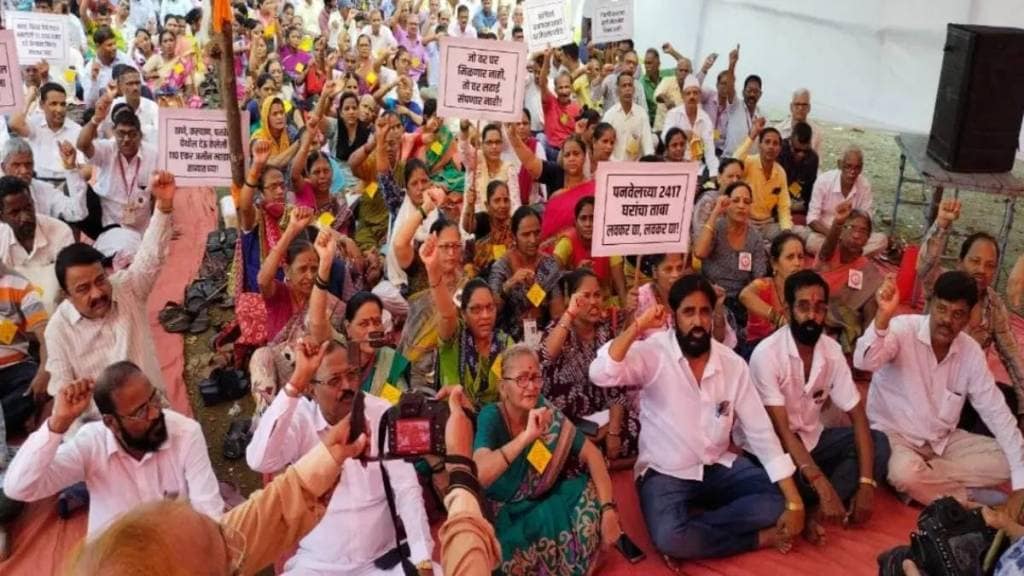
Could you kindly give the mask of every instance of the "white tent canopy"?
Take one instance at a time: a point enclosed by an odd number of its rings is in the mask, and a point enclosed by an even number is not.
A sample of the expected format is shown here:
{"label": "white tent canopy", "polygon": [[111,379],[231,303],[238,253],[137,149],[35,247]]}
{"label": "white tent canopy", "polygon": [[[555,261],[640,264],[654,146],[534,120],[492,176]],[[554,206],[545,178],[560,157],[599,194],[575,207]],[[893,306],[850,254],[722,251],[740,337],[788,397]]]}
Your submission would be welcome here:
{"label": "white tent canopy", "polygon": [[763,106],[776,110],[787,110],[790,96],[796,88],[806,87],[813,93],[813,116],[841,123],[925,133],[930,129],[942,59],[947,22],[1024,27],[1024,8],[1019,0],[862,0],[858,2],[828,2],[821,0],[635,0],[637,49],[641,52],[669,41],[698,67],[708,53],[716,52],[721,56],[712,73],[722,69],[729,51],[739,42],[742,51],[737,72],[738,80],[753,72],[763,77],[764,86]]}

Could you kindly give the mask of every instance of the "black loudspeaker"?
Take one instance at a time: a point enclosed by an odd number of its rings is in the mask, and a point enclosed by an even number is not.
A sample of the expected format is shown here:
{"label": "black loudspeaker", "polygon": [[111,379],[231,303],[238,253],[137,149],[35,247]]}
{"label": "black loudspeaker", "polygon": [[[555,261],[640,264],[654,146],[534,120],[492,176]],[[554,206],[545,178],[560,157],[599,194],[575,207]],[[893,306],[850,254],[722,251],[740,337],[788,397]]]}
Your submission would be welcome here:
{"label": "black loudspeaker", "polygon": [[931,131],[928,144],[928,154],[947,170],[958,172],[994,173],[1010,171],[1013,167],[1024,110],[1024,30],[1015,28],[949,24]]}

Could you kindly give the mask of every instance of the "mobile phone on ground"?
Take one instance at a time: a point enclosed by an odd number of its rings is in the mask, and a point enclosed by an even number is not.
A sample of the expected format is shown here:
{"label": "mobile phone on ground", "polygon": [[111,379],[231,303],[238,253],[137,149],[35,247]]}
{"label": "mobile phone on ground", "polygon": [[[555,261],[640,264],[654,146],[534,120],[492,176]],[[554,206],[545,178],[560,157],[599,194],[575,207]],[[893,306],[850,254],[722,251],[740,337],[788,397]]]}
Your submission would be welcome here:
{"label": "mobile phone on ground", "polygon": [[616,543],[616,547],[631,564],[635,564],[645,559],[646,555],[623,531]]}

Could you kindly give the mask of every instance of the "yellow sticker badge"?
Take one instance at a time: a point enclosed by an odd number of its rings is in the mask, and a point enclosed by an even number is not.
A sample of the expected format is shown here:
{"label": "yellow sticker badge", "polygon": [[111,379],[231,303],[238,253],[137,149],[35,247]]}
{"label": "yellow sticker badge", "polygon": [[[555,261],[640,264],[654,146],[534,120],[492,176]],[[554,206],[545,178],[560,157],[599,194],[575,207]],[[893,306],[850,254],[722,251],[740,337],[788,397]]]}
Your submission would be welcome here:
{"label": "yellow sticker badge", "polygon": [[539,284],[535,282],[527,293],[527,298],[535,307],[539,307],[546,297],[546,292]]}
{"label": "yellow sticker badge", "polygon": [[390,383],[385,383],[381,390],[380,395],[381,398],[387,401],[392,405],[396,405],[400,400],[402,393],[400,389]]}
{"label": "yellow sticker badge", "polygon": [[538,473],[543,474],[552,459],[552,453],[541,441],[535,440],[530,449],[527,455],[527,460],[534,468]]}

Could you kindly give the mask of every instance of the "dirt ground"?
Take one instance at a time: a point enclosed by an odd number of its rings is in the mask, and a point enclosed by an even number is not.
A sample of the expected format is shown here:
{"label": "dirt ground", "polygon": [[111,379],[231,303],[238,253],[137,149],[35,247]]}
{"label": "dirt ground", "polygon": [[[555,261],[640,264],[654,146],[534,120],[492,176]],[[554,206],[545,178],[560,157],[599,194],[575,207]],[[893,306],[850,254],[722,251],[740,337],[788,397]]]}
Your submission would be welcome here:
{"label": "dirt ground", "polygon": [[[212,352],[211,342],[219,327],[230,319],[231,311],[215,310],[211,313],[212,327],[206,334],[185,337],[185,378],[196,417],[204,428],[214,467],[220,480],[234,483],[245,496],[262,485],[260,476],[249,470],[244,460],[228,461],[221,456],[224,435],[232,419],[229,415],[234,403],[226,403],[208,408],[203,406],[197,391],[198,383],[207,376]],[[834,167],[843,150],[853,143],[864,151],[865,173],[872,183],[875,203],[876,228],[886,232],[891,224],[899,162],[899,151],[894,140],[894,133],[821,122],[823,130],[823,149],[820,165],[822,172]],[[953,232],[949,247],[957,247],[964,236],[982,230],[998,234],[1006,204],[1006,199],[970,192],[961,192],[960,197],[964,205],[960,220]],[[925,231],[925,207],[901,204],[895,234],[909,244],[919,243]],[[1007,246],[1007,254],[1003,261],[1002,272],[1003,278],[1021,251],[1024,228],[1024,221],[1014,228]],[[927,200],[921,185],[905,185],[904,200]],[[251,414],[253,407],[252,400],[248,397],[238,402],[241,417]],[[1014,173],[1024,178],[1024,163],[1018,161]],[[915,176],[908,168],[908,176]]]}

